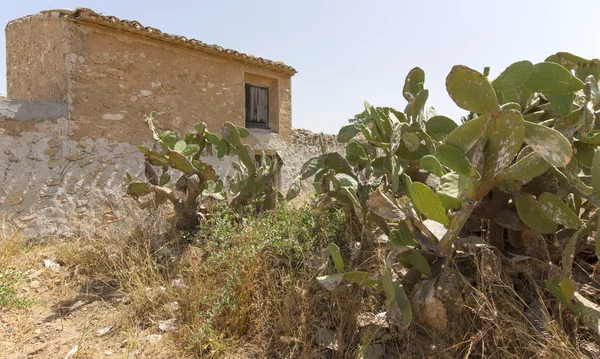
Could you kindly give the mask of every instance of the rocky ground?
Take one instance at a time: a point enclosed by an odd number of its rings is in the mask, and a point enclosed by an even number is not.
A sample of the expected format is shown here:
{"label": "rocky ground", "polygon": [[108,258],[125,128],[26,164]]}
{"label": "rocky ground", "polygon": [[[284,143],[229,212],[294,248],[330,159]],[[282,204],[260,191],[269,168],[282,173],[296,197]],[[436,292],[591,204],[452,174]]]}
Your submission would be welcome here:
{"label": "rocky ground", "polygon": [[17,266],[22,275],[19,285],[21,297],[33,301],[30,307],[6,309],[0,310],[0,355],[1,359],[43,358],[183,358],[185,354],[175,352],[169,344],[168,332],[170,328],[168,323],[149,323],[146,328],[130,324],[126,315],[129,303],[129,297],[119,290],[119,285],[115,282],[88,282],[78,274],[78,268],[67,268],[47,257],[45,252],[33,250],[23,255]]}

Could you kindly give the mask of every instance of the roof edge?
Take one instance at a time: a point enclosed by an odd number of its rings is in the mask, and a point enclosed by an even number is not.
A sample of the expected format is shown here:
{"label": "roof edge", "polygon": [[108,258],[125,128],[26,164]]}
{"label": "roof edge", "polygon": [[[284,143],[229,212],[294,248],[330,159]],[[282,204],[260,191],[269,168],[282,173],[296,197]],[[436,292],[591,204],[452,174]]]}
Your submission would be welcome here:
{"label": "roof edge", "polygon": [[[298,72],[294,68],[280,61],[274,61],[248,54],[243,53],[216,45],[211,45],[195,39],[188,39],[187,37],[165,33],[155,28],[144,26],[136,20],[123,20],[113,16],[105,16],[87,8],[78,8],[74,10],[61,9],[45,10],[38,13],[39,14],[57,13],[62,17],[75,23],[80,22],[93,24],[127,32],[136,35],[188,48],[214,56],[241,62],[268,69],[277,72],[292,76]],[[13,22],[35,15],[30,15],[8,22],[7,27]]]}

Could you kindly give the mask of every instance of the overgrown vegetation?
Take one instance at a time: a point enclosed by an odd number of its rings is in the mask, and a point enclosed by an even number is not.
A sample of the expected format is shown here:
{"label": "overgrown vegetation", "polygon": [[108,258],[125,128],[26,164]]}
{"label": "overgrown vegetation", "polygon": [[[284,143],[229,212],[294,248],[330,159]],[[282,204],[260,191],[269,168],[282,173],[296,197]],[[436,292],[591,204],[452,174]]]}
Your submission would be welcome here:
{"label": "overgrown vegetation", "polygon": [[3,220],[0,224],[0,309],[19,308],[29,307],[33,302],[31,298],[21,293],[21,285],[22,273],[11,268],[9,264],[12,258],[21,251],[23,244],[22,238],[17,231],[9,227]]}
{"label": "overgrown vegetation", "polygon": [[[263,154],[259,165],[251,148],[243,142],[249,131],[226,122],[220,138],[199,124],[192,135],[155,130],[151,116],[147,121],[156,141],[154,148],[139,147],[145,155],[145,182],[136,182],[128,175],[128,194],[149,199],[144,206],[172,203],[177,231],[159,237],[145,222],[130,234],[117,233],[59,244],[57,261],[76,268],[85,279],[109,282],[116,280],[129,298],[129,319],[147,327],[167,319],[179,324],[170,337],[192,356],[204,357],[351,358],[363,357],[508,358],[575,358],[599,356],[600,284],[596,272],[600,250],[598,210],[600,203],[600,89],[600,61],[583,59],[567,53],[557,53],[538,65],[524,60],[510,65],[496,79],[488,80],[489,68],[481,72],[462,66],[454,66],[446,78],[446,89],[456,105],[468,112],[459,124],[426,106],[425,74],[419,67],[409,71],[402,91],[407,104],[403,110],[366,105],[360,119],[341,129],[336,139],[347,146],[345,153],[329,153],[326,149],[306,163],[284,199],[273,181],[280,166]],[[202,159],[214,150],[219,158],[235,159],[236,176],[224,180]],[[309,181],[317,194],[311,206],[289,203]]]}

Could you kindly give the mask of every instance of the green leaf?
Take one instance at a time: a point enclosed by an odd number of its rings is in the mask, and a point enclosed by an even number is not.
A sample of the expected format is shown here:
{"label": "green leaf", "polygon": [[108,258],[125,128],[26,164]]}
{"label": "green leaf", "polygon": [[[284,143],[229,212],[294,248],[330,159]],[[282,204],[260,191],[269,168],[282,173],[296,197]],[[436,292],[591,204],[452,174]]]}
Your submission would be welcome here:
{"label": "green leaf", "polygon": [[550,164],[557,167],[564,167],[569,163],[573,154],[572,148],[569,142],[560,132],[545,126],[529,122],[525,122],[525,142],[537,153]]}
{"label": "green leaf", "polygon": [[219,141],[220,140],[218,136],[214,134],[209,132],[205,132],[205,136],[208,141],[209,142],[213,145],[218,145]]}
{"label": "green leaf", "polygon": [[361,168],[368,164],[369,158],[363,146],[357,142],[350,142],[346,147],[346,158],[350,164],[354,165],[359,164]]}
{"label": "green leaf", "polygon": [[527,81],[532,74],[534,69],[533,64],[529,61],[525,60],[523,61],[516,62],[507,67],[496,79],[492,81],[492,85],[496,92],[498,92],[515,89],[520,86]]}
{"label": "green leaf", "polygon": [[470,175],[471,168],[471,164],[465,155],[462,150],[456,147],[445,143],[442,143],[436,147],[436,157],[440,163],[454,171],[458,173],[466,176]]}
{"label": "green leaf", "polygon": [[483,175],[490,178],[495,176],[507,167],[511,163],[523,144],[525,133],[524,121],[521,113],[515,110],[503,111],[499,116],[494,117],[486,133],[487,143],[484,155],[485,166]]}
{"label": "green leaf", "polygon": [[416,246],[419,244],[414,240],[414,236],[409,226],[406,221],[400,221],[397,229],[391,229],[389,236],[390,242],[393,248],[403,246]]}
{"label": "green leaf", "polygon": [[237,148],[242,146],[240,133],[238,127],[229,122],[225,122],[221,127],[222,134],[223,138],[226,138],[233,146]]}
{"label": "green leaf", "polygon": [[443,206],[446,211],[453,211],[458,210],[462,208],[462,201],[456,198],[443,193],[437,193],[438,196]]}
{"label": "green leaf", "polygon": [[297,197],[301,190],[301,179],[300,177],[296,177],[290,186],[286,195],[286,200],[289,201]]}
{"label": "green leaf", "polygon": [[478,72],[465,66],[459,65],[455,65],[452,69],[446,79],[446,89],[453,101],[461,108],[479,114],[490,114],[500,112],[500,107],[497,100],[495,91],[485,76]]}
{"label": "green leaf", "polygon": [[349,272],[345,272],[343,275],[344,278],[359,284],[360,285],[364,285],[375,288],[381,288],[381,283],[377,279],[373,278],[373,275],[367,272],[359,271],[351,271]]}
{"label": "green leaf", "polygon": [[533,91],[544,93],[546,95],[555,95],[569,93],[580,90],[584,87],[584,83],[572,74],[564,67],[558,64],[550,62],[542,62],[535,65],[531,76],[525,83],[526,87]]}
{"label": "green leaf", "polygon": [[585,144],[581,142],[577,141],[573,145],[574,156],[579,164],[587,168],[591,168],[593,164],[593,159],[595,152],[595,147]]}
{"label": "green leaf", "polygon": [[194,167],[190,161],[180,153],[173,151],[171,151],[166,155],[169,160],[170,164],[176,169],[187,174],[194,174],[196,171]]}
{"label": "green leaf", "polygon": [[194,144],[188,144],[181,152],[181,154],[186,157],[189,157],[194,155],[200,151],[200,147],[198,145]]}
{"label": "green leaf", "polygon": [[444,172],[440,163],[437,158],[431,155],[426,155],[419,160],[421,168],[429,172],[434,174],[439,177],[443,176]]}
{"label": "green leaf", "polygon": [[250,132],[247,128],[239,126],[236,126],[236,127],[238,130],[241,139],[242,138],[246,138],[250,136]]}
{"label": "green leaf", "polygon": [[341,143],[345,143],[349,141],[357,135],[360,131],[361,130],[352,124],[348,125],[341,128],[337,136],[337,141]]}
{"label": "green leaf", "polygon": [[535,152],[532,152],[516,162],[516,163],[502,171],[496,177],[498,181],[507,181],[512,180],[528,182],[534,178],[546,172],[551,166],[548,162],[545,161],[540,155]]}
{"label": "green leaf", "polygon": [[600,194],[600,148],[596,148],[594,152],[594,153],[591,170],[592,182],[592,187],[594,188],[594,192],[596,195]]}
{"label": "green leaf", "polygon": [[134,183],[129,184],[126,194],[131,196],[138,197],[144,196],[150,193],[151,192],[149,184],[145,183],[138,182],[134,182]]}
{"label": "green leaf", "polygon": [[417,120],[420,116],[424,109],[429,94],[428,90],[424,89],[424,90],[420,91],[411,105],[412,115],[413,120]]}
{"label": "green leaf", "polygon": [[404,132],[402,135],[402,140],[403,142],[410,152],[414,152],[419,149],[420,144],[420,140],[417,134],[416,134],[412,132]]}
{"label": "green leaf", "polygon": [[438,194],[442,193],[451,197],[459,198],[461,194],[467,187],[469,183],[469,176],[464,176],[459,174],[455,172],[450,172],[440,178],[440,187],[438,191]]}
{"label": "green leaf", "polygon": [[336,244],[332,243],[329,243],[328,248],[334,262],[334,264],[338,273],[343,273],[345,268],[344,267],[344,262],[339,248]]}
{"label": "green leaf", "polygon": [[129,171],[125,171],[125,176],[128,181],[132,181],[132,176],[130,172]]}
{"label": "green leaf", "polygon": [[568,114],[572,111],[573,107],[573,102],[575,99],[575,93],[568,93],[566,94],[545,95],[548,101],[553,105],[557,112],[560,116],[564,116]]}
{"label": "green leaf", "polygon": [[465,153],[469,151],[481,137],[483,137],[491,120],[491,115],[484,115],[466,122],[455,129],[451,133],[447,135],[443,142],[461,149]]}
{"label": "green leaf", "polygon": [[160,177],[159,182],[159,186],[163,186],[170,182],[171,178],[170,174],[167,172],[163,172]]}
{"label": "green leaf", "polygon": [[544,234],[553,234],[558,230],[558,225],[544,214],[539,203],[533,196],[527,194],[523,194],[515,197],[515,203],[520,219],[529,227],[535,231]]}
{"label": "green leaf", "polygon": [[180,136],[179,133],[166,130],[159,135],[158,136],[163,143],[168,147],[171,149],[174,149],[176,143],[180,140]]}
{"label": "green leaf", "polygon": [[446,215],[445,210],[438,196],[428,187],[424,184],[419,182],[413,182],[410,187],[410,196],[416,208],[427,217],[446,226],[449,225],[449,220]]}
{"label": "green leaf", "polygon": [[540,207],[545,216],[557,223],[569,228],[577,228],[583,224],[581,220],[560,198],[553,194],[545,191],[539,198]]}
{"label": "green leaf", "polygon": [[431,136],[434,140],[441,141],[451,132],[458,127],[457,123],[451,119],[445,116],[438,115],[430,118],[425,124],[427,133]]}
{"label": "green leaf", "polygon": [[403,94],[406,100],[410,102],[411,97],[406,94],[409,94],[413,97],[411,98],[416,98],[419,93],[424,89],[425,74],[423,70],[419,67],[415,67],[408,73],[406,77],[405,82],[403,89]]}
{"label": "green leaf", "polygon": [[217,155],[219,159],[223,158],[228,151],[229,150],[229,146],[228,142],[224,139],[220,139],[217,145]]}
{"label": "green leaf", "polygon": [[412,265],[414,267],[430,279],[432,276],[432,272],[429,264],[426,258],[417,250],[409,250],[405,257]]}
{"label": "green leaf", "polygon": [[177,142],[176,142],[173,148],[174,151],[181,153],[184,151],[187,146],[186,142],[182,140],[181,140]]}
{"label": "green leaf", "polygon": [[556,298],[560,300],[562,304],[566,306],[570,310],[575,313],[579,313],[579,309],[572,302],[572,296],[566,297],[561,287],[561,281],[554,279],[546,281],[546,287]]}

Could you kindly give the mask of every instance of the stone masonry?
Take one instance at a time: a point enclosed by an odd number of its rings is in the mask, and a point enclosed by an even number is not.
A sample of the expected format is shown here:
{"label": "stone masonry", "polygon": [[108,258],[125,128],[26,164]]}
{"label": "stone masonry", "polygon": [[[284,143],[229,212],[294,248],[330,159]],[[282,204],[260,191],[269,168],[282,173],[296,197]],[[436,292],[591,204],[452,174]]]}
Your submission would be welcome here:
{"label": "stone masonry", "polygon": [[[263,150],[276,153],[283,162],[281,180],[284,191],[306,160],[320,152],[319,136],[304,130],[293,130],[291,120],[291,76],[297,72],[289,66],[180,36],[170,35],[138,23],[100,15],[87,8],[73,11],[59,10],[46,11],[10,22],[6,27],[8,98],[0,98],[0,215],[32,236],[60,235],[65,236],[81,235],[100,230],[140,212],[136,203],[124,195],[123,179],[126,169],[136,177],[142,176],[143,157],[135,145],[151,143],[151,135],[143,119],[152,111],[156,111],[158,128],[190,132],[198,122],[206,122],[210,131],[220,133],[221,123],[228,121],[240,126],[245,126],[244,86],[248,83],[269,88],[269,129],[252,129],[247,142],[259,153]],[[207,158],[225,176],[231,169],[230,162]],[[328,146],[338,148],[333,136],[325,136]]]}

